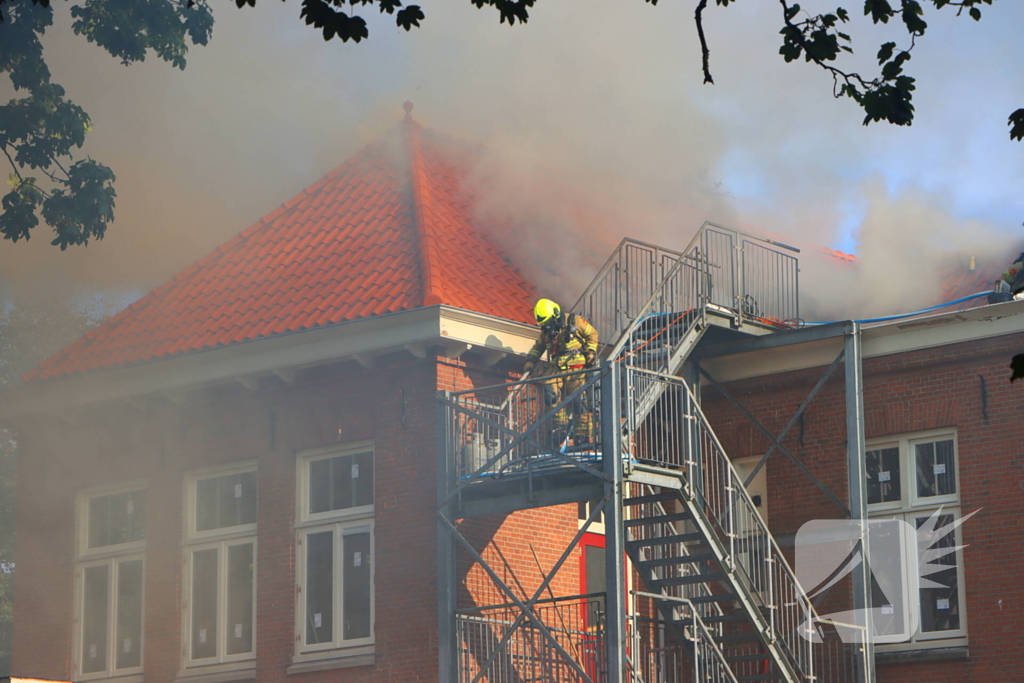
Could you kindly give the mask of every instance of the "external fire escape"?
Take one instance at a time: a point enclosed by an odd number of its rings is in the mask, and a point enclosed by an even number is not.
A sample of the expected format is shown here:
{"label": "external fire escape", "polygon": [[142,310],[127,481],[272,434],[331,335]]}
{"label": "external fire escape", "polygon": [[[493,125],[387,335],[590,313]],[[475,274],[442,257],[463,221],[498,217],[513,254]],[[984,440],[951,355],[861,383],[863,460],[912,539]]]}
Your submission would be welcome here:
{"label": "external fire escape", "polygon": [[[839,624],[820,617],[767,527],[700,407],[701,368],[693,359],[697,349],[725,349],[744,340],[784,339],[799,317],[797,261],[790,247],[705,223],[686,250],[673,251],[630,240],[622,242],[573,309],[591,321],[607,341],[599,368],[560,377],[566,389],[545,398],[544,378],[455,393],[445,391],[439,398],[439,567],[440,679],[445,683],[607,682],[668,683],[695,681],[873,682],[870,646],[848,635],[862,626]],[[476,517],[583,501],[587,518],[532,596],[524,597],[511,588],[463,533],[463,523]],[[589,529],[604,518],[606,589],[600,593],[554,597],[550,585]],[[466,562],[485,572],[502,596],[501,603],[483,606],[467,603]],[[846,330],[847,404],[859,409],[859,342],[855,328]],[[584,443],[565,421],[591,414],[600,430]],[[864,605],[863,578],[854,579],[853,605]],[[850,433],[852,463],[863,439]],[[852,484],[850,500],[861,497]]]}

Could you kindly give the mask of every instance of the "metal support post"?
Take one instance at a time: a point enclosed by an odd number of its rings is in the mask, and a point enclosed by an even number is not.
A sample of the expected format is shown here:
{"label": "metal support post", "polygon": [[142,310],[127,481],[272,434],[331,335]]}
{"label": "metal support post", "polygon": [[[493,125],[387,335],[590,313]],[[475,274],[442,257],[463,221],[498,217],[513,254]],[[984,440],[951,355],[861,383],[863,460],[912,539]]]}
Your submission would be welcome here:
{"label": "metal support post", "polygon": [[866,628],[863,646],[866,656],[858,659],[857,680],[861,683],[874,683],[875,677],[870,611],[871,605],[871,575],[868,560],[867,506],[864,419],[864,398],[862,368],[862,354],[860,328],[858,324],[853,324],[850,334],[846,335],[844,342],[845,382],[847,427],[848,483],[850,518],[861,523],[861,551],[862,562],[853,569],[853,605],[858,625]]}
{"label": "metal support post", "polygon": [[[455,683],[458,646],[455,614],[457,589],[456,548],[450,532],[443,519],[448,518],[453,504],[447,501],[449,489],[454,481],[453,463],[449,457],[448,426],[446,403],[438,401],[437,450],[438,464],[437,497],[440,515],[437,520],[438,546],[437,567],[438,627],[438,683]],[[444,392],[444,398],[449,399],[449,392]]]}
{"label": "metal support post", "polygon": [[703,491],[704,484],[703,477],[704,469],[701,448],[700,430],[698,414],[701,410],[701,369],[698,361],[691,361],[684,364],[682,377],[693,398],[692,405],[689,400],[684,403],[688,411],[684,417],[685,441],[686,445],[685,460],[693,462],[688,468],[688,480],[691,491]]}
{"label": "metal support post", "polygon": [[625,670],[626,659],[625,604],[625,549],[623,519],[623,478],[621,414],[621,366],[612,362],[604,362],[602,370],[601,415],[603,466],[606,479],[604,483],[606,504],[605,513],[606,572],[606,624],[605,629],[607,677],[607,683],[621,683],[628,680]]}

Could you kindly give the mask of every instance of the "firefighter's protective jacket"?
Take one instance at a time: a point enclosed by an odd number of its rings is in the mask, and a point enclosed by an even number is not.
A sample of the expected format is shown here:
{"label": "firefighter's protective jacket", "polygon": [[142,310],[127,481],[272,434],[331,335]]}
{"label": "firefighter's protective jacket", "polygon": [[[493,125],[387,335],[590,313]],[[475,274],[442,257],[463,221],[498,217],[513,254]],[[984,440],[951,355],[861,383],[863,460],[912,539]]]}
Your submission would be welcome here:
{"label": "firefighter's protective jacket", "polygon": [[587,357],[592,358],[596,355],[599,339],[597,330],[582,316],[566,313],[563,317],[563,324],[557,333],[552,334],[546,329],[542,327],[540,336],[528,353],[528,357],[531,362],[537,362],[546,351],[549,362],[561,371],[585,366]]}

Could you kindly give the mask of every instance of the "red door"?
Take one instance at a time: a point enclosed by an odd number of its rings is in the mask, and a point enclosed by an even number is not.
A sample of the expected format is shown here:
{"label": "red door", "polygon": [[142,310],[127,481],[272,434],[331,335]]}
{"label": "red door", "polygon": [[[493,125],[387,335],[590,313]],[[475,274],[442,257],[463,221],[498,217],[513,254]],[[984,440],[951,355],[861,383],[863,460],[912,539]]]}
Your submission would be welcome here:
{"label": "red door", "polygon": [[603,645],[598,634],[603,633],[605,605],[604,594],[606,590],[605,538],[603,534],[585,533],[580,542],[580,594],[585,595],[599,593],[603,595],[583,599],[581,606],[581,618],[583,630],[581,637],[581,652],[583,656],[582,666],[592,680],[597,680],[603,670]]}

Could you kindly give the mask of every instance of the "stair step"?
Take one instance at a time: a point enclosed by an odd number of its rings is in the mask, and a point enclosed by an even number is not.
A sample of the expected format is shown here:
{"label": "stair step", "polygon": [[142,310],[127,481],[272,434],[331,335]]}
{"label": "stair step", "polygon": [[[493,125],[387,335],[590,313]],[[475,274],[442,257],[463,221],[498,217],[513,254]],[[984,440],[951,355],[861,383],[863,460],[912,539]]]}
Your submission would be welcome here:
{"label": "stair step", "polygon": [[624,522],[624,527],[652,526],[658,524],[688,520],[693,518],[687,511],[682,513],[678,513],[662,515],[626,520]]}
{"label": "stair step", "polygon": [[734,601],[739,597],[734,593],[722,593],[703,596],[698,596],[687,598],[695,605],[715,602],[728,601]]}
{"label": "stair step", "polygon": [[724,623],[731,622],[741,622],[748,621],[749,617],[744,614],[727,614],[723,615],[715,615],[704,617],[702,617],[702,621],[706,624]]}
{"label": "stair step", "polygon": [[697,531],[692,533],[688,533],[648,539],[644,539],[626,542],[627,548],[633,549],[643,547],[673,543],[683,543],[703,540],[703,535]]}
{"label": "stair step", "polygon": [[747,633],[730,634],[718,636],[714,636],[714,640],[719,643],[726,644],[760,642],[760,638],[756,632],[745,632]]}
{"label": "stair step", "polygon": [[765,661],[769,661],[772,657],[767,653],[761,653],[757,654],[733,655],[725,655],[725,660],[730,663],[742,662]]}
{"label": "stair step", "polygon": [[662,492],[660,493],[652,494],[623,498],[623,505],[628,506],[668,501],[677,499],[677,495],[672,492]]}
{"label": "stair step", "polygon": [[725,578],[725,574],[719,573],[701,573],[692,575],[677,577],[652,581],[652,584],[658,588],[668,587],[672,586],[689,585],[701,583],[707,583],[721,580]]}
{"label": "stair step", "polygon": [[717,559],[713,553],[697,553],[675,557],[641,561],[637,564],[642,568],[664,566],[668,566],[707,561],[711,561]]}

